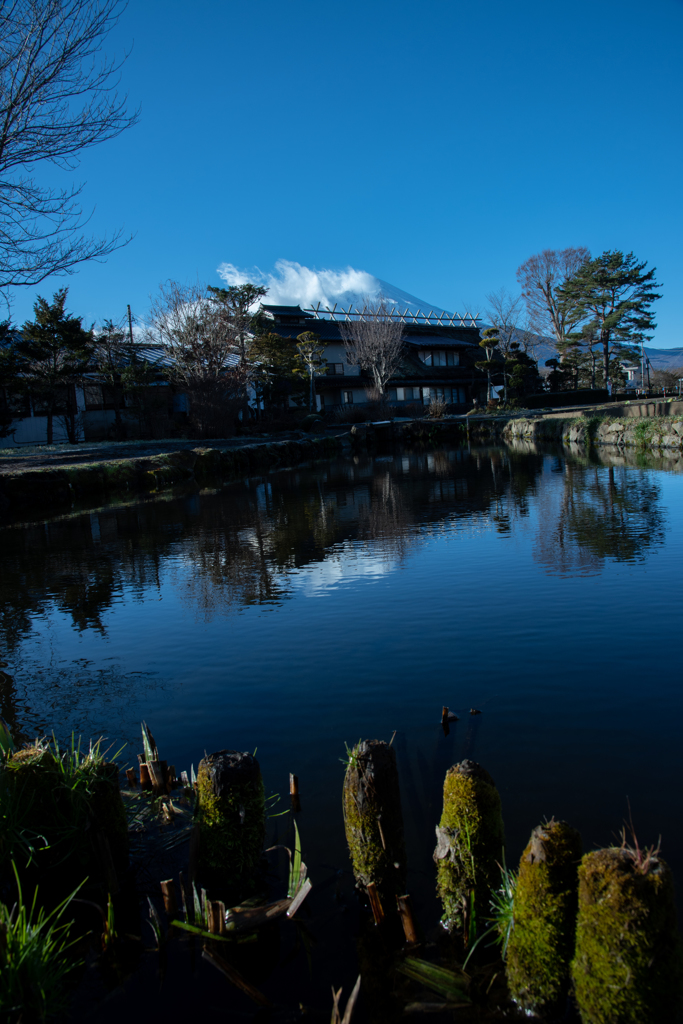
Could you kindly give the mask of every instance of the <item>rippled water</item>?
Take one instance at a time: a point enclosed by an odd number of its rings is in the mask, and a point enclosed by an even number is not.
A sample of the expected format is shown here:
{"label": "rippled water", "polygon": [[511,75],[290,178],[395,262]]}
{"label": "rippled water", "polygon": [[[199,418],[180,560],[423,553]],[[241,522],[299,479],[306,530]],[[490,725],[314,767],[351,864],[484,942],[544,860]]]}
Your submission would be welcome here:
{"label": "rippled water", "polygon": [[[464,448],[426,453],[397,453],[337,460],[234,483],[221,491],[194,493],[0,530],[2,627],[5,671],[1,713],[27,737],[42,732],[103,734],[138,751],[140,719],[150,723],[162,752],[179,770],[222,747],[257,751],[268,791],[286,792],[289,771],[299,775],[303,807],[300,829],[314,882],[346,866],[340,795],[345,741],[396,736],[408,841],[410,889],[426,917],[434,913],[432,852],[446,767],[467,756],[488,768],[501,790],[508,842],[508,862],[516,861],[532,827],[544,816],[564,817],[581,830],[586,848],[613,840],[630,808],[641,844],[662,839],[663,851],[683,885],[681,601],[683,476],[623,463],[528,451]],[[438,724],[443,703],[462,717],[446,739]]]}

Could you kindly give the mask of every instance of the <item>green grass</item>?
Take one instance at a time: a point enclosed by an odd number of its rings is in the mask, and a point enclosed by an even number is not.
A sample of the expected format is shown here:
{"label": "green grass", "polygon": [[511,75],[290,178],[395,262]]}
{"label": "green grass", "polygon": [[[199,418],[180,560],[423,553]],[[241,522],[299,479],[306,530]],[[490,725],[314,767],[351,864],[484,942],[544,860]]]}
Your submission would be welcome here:
{"label": "green grass", "polygon": [[63,862],[83,847],[83,838],[89,828],[98,786],[107,776],[107,758],[100,741],[93,742],[83,751],[80,742],[72,736],[70,744],[64,750],[54,736],[51,741],[38,739],[32,746],[12,753],[8,751],[0,757],[0,866],[14,860],[26,866],[34,863],[42,851],[51,851],[50,860],[53,866]]}
{"label": "green grass", "polygon": [[43,1021],[49,1016],[57,1015],[67,1008],[68,1000],[68,975],[80,962],[74,955],[73,948],[77,940],[71,939],[69,933],[72,922],[64,920],[76,891],[49,913],[37,906],[38,889],[29,907],[24,901],[18,874],[13,864],[18,894],[16,903],[10,908],[0,903],[0,1012],[3,1020],[14,1021],[36,1020]]}

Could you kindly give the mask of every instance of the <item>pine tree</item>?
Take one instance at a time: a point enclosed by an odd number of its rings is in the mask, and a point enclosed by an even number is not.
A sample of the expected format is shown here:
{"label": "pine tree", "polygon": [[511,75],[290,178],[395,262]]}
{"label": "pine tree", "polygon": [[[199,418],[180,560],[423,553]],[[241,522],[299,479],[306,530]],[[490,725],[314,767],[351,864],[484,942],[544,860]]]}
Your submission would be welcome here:
{"label": "pine tree", "polygon": [[646,336],[650,336],[656,325],[651,308],[652,303],[661,296],[656,290],[659,286],[655,279],[656,267],[646,271],[647,262],[638,263],[633,253],[624,254],[617,250],[603,252],[601,256],[586,261],[578,270],[559,290],[561,299],[575,307],[588,322],[584,330],[594,331],[602,352],[602,377],[605,384],[610,378],[610,368],[613,360],[630,356],[632,348]]}
{"label": "pine tree", "polygon": [[262,402],[264,407],[275,405],[292,397],[296,401],[303,402],[304,385],[299,371],[301,364],[297,348],[293,339],[269,332],[256,335],[249,347],[249,357],[253,367],[251,379],[258,399]]}
{"label": "pine tree", "polygon": [[58,408],[62,408],[69,441],[75,444],[77,440],[75,385],[81,381],[93,351],[92,331],[84,330],[81,317],[71,317],[65,310],[68,289],[64,288],[54,293],[52,303],[39,296],[34,306],[34,320],[24,324],[20,339],[15,346],[22,383],[30,393],[45,403],[47,415],[47,444],[53,444],[53,420]]}

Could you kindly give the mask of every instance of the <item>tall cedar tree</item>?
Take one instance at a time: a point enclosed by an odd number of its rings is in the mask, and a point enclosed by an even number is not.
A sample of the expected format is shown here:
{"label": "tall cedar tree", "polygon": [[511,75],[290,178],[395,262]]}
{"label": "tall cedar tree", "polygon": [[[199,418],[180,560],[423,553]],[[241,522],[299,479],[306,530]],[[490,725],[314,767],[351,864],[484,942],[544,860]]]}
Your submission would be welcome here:
{"label": "tall cedar tree", "polygon": [[594,330],[602,350],[604,382],[610,378],[610,362],[621,353],[627,354],[629,345],[639,343],[655,329],[656,323],[650,307],[661,296],[655,289],[661,286],[654,280],[656,268],[646,271],[647,262],[638,263],[633,253],[624,254],[617,250],[604,252],[601,256],[584,262],[575,274],[558,289],[562,301],[574,306],[588,322],[588,328]]}
{"label": "tall cedar tree", "polygon": [[68,437],[71,444],[77,441],[75,385],[81,382],[93,351],[93,333],[82,327],[82,318],[70,316],[65,309],[68,289],[64,288],[54,293],[52,303],[39,296],[34,306],[34,320],[25,323],[15,347],[23,386],[34,396],[45,404],[47,415],[47,444],[53,444],[53,420],[58,408],[62,409]]}

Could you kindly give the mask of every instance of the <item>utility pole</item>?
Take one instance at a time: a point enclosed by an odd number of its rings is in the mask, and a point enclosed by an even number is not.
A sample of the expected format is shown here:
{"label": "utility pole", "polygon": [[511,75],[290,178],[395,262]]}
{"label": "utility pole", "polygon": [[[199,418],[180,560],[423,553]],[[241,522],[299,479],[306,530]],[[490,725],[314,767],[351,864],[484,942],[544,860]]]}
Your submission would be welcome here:
{"label": "utility pole", "polygon": [[129,340],[132,346],[133,342],[132,317],[130,304],[128,304],[127,307],[128,322],[129,328]]}

